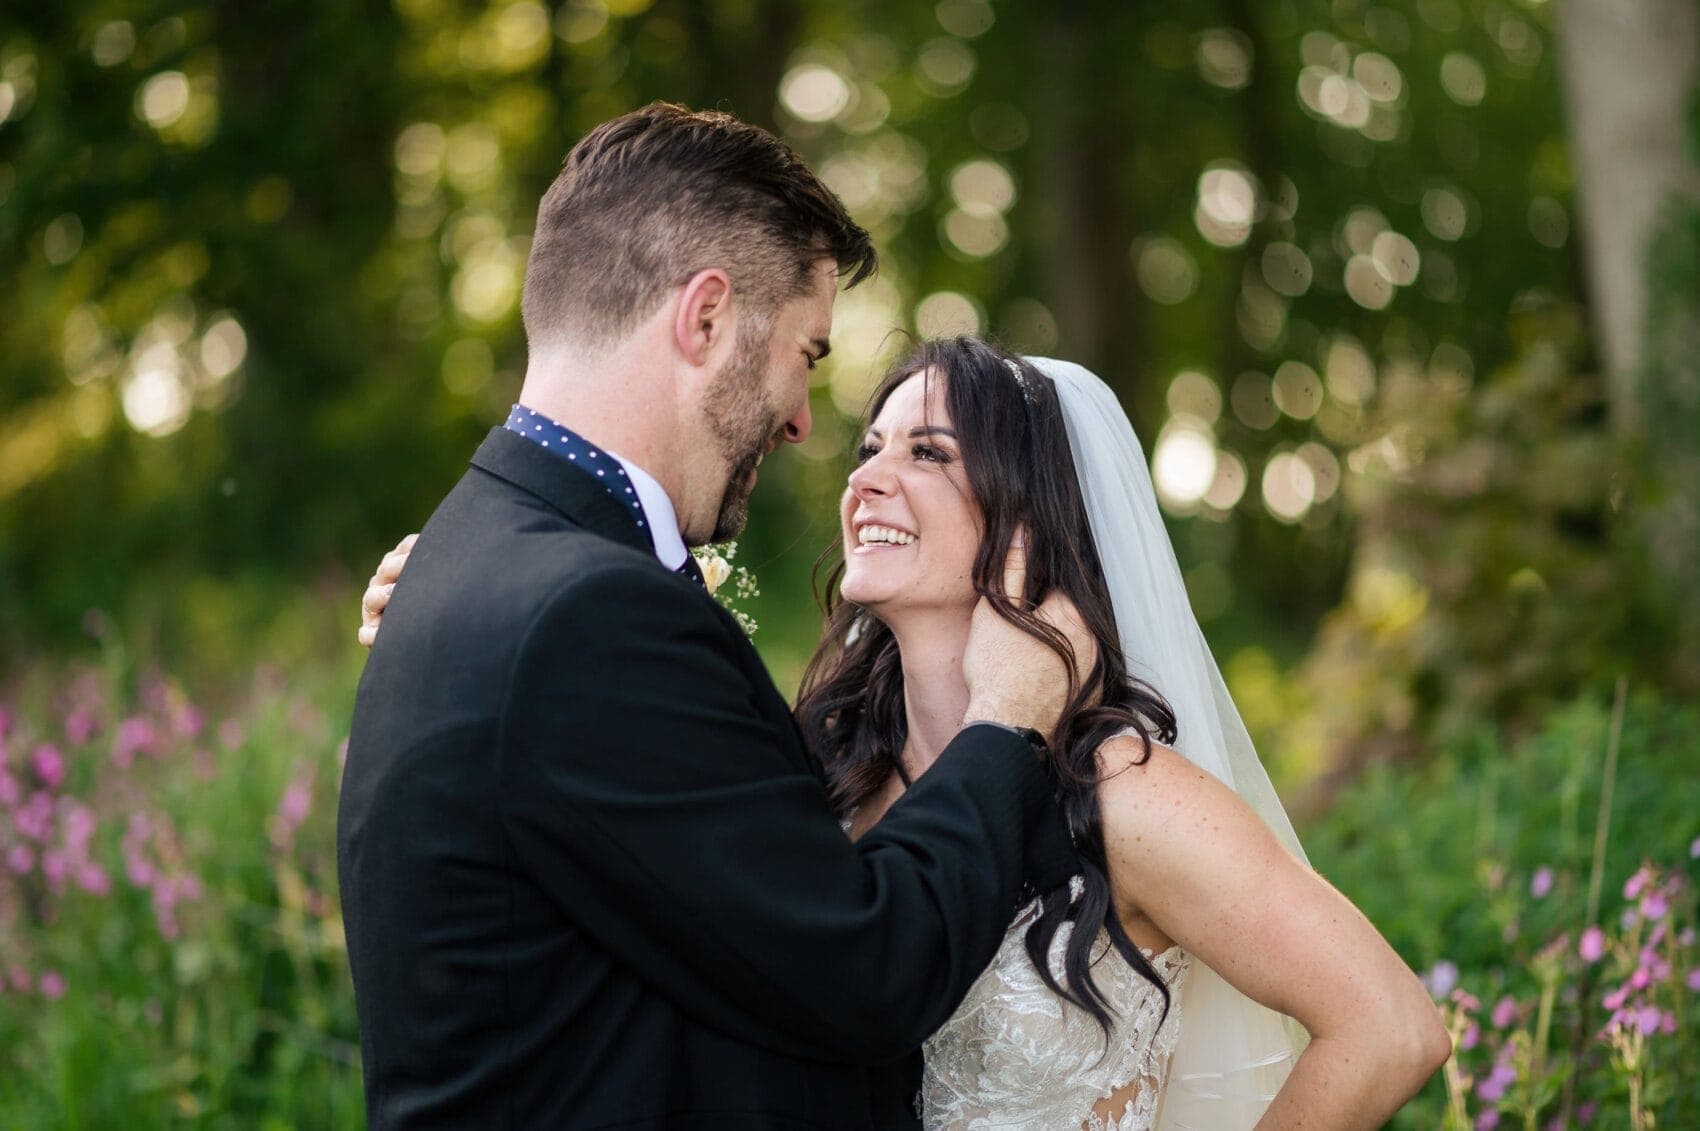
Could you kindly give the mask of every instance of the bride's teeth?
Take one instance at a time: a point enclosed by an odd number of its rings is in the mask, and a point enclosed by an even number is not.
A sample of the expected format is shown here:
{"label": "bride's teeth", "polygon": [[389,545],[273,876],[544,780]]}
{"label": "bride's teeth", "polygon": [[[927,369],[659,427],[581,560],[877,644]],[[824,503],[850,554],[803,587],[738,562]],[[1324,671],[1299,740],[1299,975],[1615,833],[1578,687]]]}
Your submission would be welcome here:
{"label": "bride's teeth", "polygon": [[858,541],[863,544],[879,543],[901,545],[911,544],[917,540],[915,536],[902,531],[872,524],[861,527],[858,533]]}

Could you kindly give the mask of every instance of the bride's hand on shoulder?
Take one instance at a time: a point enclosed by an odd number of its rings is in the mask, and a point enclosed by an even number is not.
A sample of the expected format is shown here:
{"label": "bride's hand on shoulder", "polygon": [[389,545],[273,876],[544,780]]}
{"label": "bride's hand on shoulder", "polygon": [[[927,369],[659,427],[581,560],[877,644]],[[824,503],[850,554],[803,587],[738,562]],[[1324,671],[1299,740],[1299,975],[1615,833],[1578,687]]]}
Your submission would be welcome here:
{"label": "bride's hand on shoulder", "polygon": [[361,624],[357,636],[359,643],[368,647],[372,646],[379,628],[383,612],[389,602],[395,584],[419,535],[413,532],[404,538],[380,562],[363,595],[361,603]]}
{"label": "bride's hand on shoulder", "polygon": [[1145,761],[1138,738],[1117,738],[1099,752],[1103,777],[1098,793],[1106,853],[1118,907],[1133,908],[1245,995],[1302,1023],[1313,1039],[1259,1128],[1297,1126],[1377,1127],[1422,1086],[1451,1053],[1450,1037],[1424,985],[1363,914],[1330,883],[1287,850],[1251,808],[1232,790],[1180,754],[1155,742]]}

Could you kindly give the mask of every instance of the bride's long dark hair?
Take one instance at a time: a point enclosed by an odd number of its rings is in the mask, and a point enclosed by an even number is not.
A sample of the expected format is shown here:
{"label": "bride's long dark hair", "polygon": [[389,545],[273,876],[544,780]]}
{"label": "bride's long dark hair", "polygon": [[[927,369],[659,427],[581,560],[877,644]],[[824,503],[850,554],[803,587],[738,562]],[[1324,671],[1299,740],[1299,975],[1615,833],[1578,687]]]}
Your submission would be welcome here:
{"label": "bride's long dark hair", "polygon": [[[1162,993],[1166,1017],[1170,996],[1165,982],[1128,936],[1112,904],[1098,800],[1098,748],[1119,731],[1136,730],[1148,759],[1152,740],[1173,743],[1177,729],[1173,710],[1152,686],[1129,675],[1076,475],[1061,408],[1052,382],[1028,364],[974,337],[924,341],[891,368],[871,398],[863,428],[876,418],[895,388],[917,372],[941,380],[974,503],[984,522],[973,570],[974,587],[1001,615],[1058,652],[1069,668],[1070,695],[1049,749],[1053,772],[1082,864],[1085,891],[1073,902],[1066,887],[1047,894],[1023,942],[1046,985],[1090,1014],[1108,1032],[1111,1004],[1092,978],[1093,948],[1102,927],[1116,952]],[[815,563],[814,588],[828,623],[806,670],[796,712],[806,739],[826,766],[834,806],[842,818],[875,794],[894,771],[909,784],[899,756],[905,742],[906,722],[901,660],[895,636],[880,620],[841,598],[838,589],[844,571],[842,536]],[[1026,600],[1034,603],[1059,590],[1073,602],[1097,643],[1098,659],[1090,672],[1079,673],[1059,632],[1002,594],[1003,566],[1013,535],[1026,528]],[[1058,983],[1046,958],[1062,923],[1075,921],[1065,951],[1063,984]]]}

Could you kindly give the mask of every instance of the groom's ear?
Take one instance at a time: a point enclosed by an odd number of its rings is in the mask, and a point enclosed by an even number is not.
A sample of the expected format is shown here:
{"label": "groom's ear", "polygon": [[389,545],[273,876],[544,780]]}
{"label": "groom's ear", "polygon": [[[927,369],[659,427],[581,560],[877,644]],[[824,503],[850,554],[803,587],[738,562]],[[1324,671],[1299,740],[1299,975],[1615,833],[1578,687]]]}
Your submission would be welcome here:
{"label": "groom's ear", "polygon": [[722,268],[706,268],[693,275],[682,288],[674,319],[675,344],[688,362],[695,366],[718,365],[722,355],[730,346],[733,328],[732,287],[728,274]]}

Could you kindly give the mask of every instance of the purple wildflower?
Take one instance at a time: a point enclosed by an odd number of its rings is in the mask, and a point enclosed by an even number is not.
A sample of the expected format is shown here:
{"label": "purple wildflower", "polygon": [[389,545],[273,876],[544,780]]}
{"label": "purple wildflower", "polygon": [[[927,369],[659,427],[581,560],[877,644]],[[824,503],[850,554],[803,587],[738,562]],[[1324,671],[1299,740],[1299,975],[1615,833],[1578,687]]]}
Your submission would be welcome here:
{"label": "purple wildflower", "polygon": [[1537,900],[1543,898],[1551,892],[1554,884],[1554,875],[1550,867],[1542,866],[1535,871],[1531,879],[1530,888],[1530,895]]}
{"label": "purple wildflower", "polygon": [[1508,995],[1502,997],[1495,1005],[1491,1014],[1491,1021],[1495,1028],[1504,1029],[1510,1026],[1517,1018],[1517,1004],[1514,998]]}
{"label": "purple wildflower", "polygon": [[1477,1096],[1485,1102],[1496,1103],[1503,1097],[1510,1085],[1517,1080],[1516,1070],[1508,1064],[1502,1062],[1495,1064],[1488,1076],[1479,1083],[1475,1090]]}
{"label": "purple wildflower", "polygon": [[1444,959],[1436,962],[1422,979],[1432,996],[1437,999],[1444,998],[1458,985],[1459,971],[1455,963]]}

